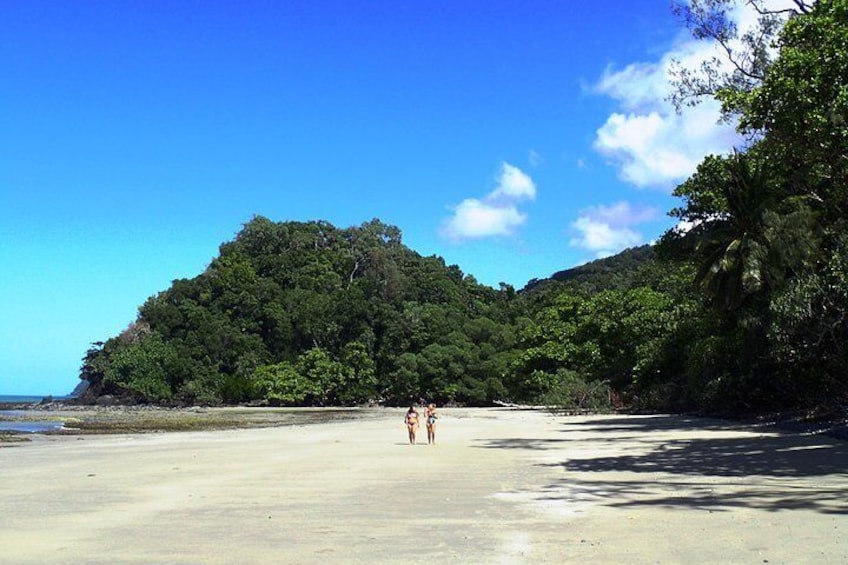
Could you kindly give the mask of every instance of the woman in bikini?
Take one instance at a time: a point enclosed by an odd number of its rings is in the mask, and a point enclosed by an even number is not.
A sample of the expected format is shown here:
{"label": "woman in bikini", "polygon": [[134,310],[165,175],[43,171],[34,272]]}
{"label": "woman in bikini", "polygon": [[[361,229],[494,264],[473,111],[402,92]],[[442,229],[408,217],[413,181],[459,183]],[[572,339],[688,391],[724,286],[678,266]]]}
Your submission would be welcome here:
{"label": "woman in bikini", "polygon": [[436,410],[436,406],[434,403],[430,403],[425,410],[425,415],[428,440],[428,444],[435,444],[435,424],[438,417]]}
{"label": "woman in bikini", "polygon": [[409,445],[414,445],[416,440],[416,435],[419,425],[419,415],[413,406],[410,406],[405,416],[404,421],[408,429],[409,441]]}

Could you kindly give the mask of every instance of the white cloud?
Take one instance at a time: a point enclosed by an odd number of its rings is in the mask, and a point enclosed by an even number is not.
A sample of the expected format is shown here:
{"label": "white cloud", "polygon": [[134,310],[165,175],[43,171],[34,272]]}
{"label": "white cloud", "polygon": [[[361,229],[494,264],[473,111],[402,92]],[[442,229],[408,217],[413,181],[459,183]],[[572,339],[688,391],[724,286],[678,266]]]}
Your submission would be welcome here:
{"label": "white cloud", "polygon": [[593,220],[586,217],[579,217],[572,225],[581,235],[570,240],[572,246],[584,248],[594,252],[599,256],[607,256],[620,250],[638,245],[642,242],[642,235],[628,228],[615,228],[606,223]]}
{"label": "white cloud", "polygon": [[578,218],[570,225],[578,235],[570,240],[570,245],[588,250],[592,252],[599,257],[607,256],[626,248],[636,246],[644,243],[644,236],[630,227],[655,219],[658,214],[656,209],[648,207],[637,207],[622,201],[609,206],[596,206],[581,211]]}
{"label": "white cloud", "polygon": [[[620,106],[597,131],[594,147],[617,166],[622,179],[639,187],[656,186],[667,188],[680,182],[693,173],[698,163],[708,154],[725,154],[741,142],[733,124],[719,123],[721,105],[713,100],[706,100],[694,107],[686,107],[678,114],[667,99],[671,91],[670,78],[674,61],[689,69],[697,69],[704,62],[716,58],[723,60],[715,43],[694,40],[687,32],[682,32],[680,37],[658,61],[633,63],[619,70],[608,68],[593,89],[617,101]],[[727,14],[737,24],[740,35],[755,25],[758,15],[748,2],[741,2]],[[792,6],[791,0],[774,0],[770,4],[779,7]]]}
{"label": "white cloud", "polygon": [[667,187],[688,177],[707,154],[727,153],[740,139],[731,124],[719,124],[720,108],[718,102],[706,101],[696,107],[684,108],[679,115],[665,98],[669,92],[667,66],[631,66],[618,73],[608,75],[601,81],[598,90],[618,100],[627,113],[612,113],[602,127],[598,128],[594,147],[617,165],[621,179],[640,187],[655,185]]}
{"label": "white cloud", "polygon": [[621,201],[609,206],[605,206],[601,205],[589,208],[581,212],[581,215],[587,216],[614,225],[634,225],[646,222],[655,219],[658,215],[657,209],[650,207],[636,207],[625,201]]}
{"label": "white cloud", "polygon": [[444,233],[452,239],[462,239],[486,237],[500,235],[510,235],[516,227],[524,223],[526,219],[525,215],[520,213],[514,205],[496,205],[475,199],[466,199],[454,209],[454,215],[445,222]]}
{"label": "white cloud", "polygon": [[517,203],[523,200],[534,200],[536,195],[536,187],[531,177],[516,167],[504,162],[496,179],[496,187],[482,199],[470,198],[464,200],[453,209],[453,215],[444,221],[441,230],[442,235],[453,240],[459,240],[512,235],[517,227],[525,223],[527,216],[518,210]]}
{"label": "white cloud", "polygon": [[610,66],[606,69],[600,81],[595,87],[595,91],[605,94],[619,101],[626,110],[636,110],[647,106],[651,106],[658,100],[662,100],[668,93],[667,81],[663,80],[667,71],[662,63],[634,63],[619,71],[614,71]]}
{"label": "white cloud", "polygon": [[693,222],[681,220],[676,225],[673,229],[675,233],[682,235],[687,233],[697,226],[699,222]]}
{"label": "white cloud", "polygon": [[501,172],[498,178],[497,188],[490,194],[488,198],[493,199],[501,198],[512,199],[535,199],[536,193],[536,188],[534,183],[530,177],[518,168],[507,163],[503,163]]}

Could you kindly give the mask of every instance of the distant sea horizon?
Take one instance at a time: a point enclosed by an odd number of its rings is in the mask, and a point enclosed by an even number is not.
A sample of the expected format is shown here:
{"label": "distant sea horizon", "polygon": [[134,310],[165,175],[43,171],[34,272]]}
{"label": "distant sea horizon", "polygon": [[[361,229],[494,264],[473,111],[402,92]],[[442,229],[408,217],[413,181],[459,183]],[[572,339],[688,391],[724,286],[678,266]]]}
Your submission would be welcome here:
{"label": "distant sea horizon", "polygon": [[69,398],[65,395],[14,395],[0,394],[0,404],[35,404],[41,402],[44,398],[51,397],[55,400],[59,400]]}

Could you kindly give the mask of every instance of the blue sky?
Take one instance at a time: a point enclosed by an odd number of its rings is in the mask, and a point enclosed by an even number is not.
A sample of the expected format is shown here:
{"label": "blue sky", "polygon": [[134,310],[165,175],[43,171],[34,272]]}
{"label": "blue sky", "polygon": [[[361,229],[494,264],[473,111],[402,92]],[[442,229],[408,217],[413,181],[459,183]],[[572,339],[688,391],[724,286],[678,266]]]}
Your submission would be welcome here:
{"label": "blue sky", "polygon": [[402,228],[405,243],[425,255],[438,254],[487,285],[507,282],[520,288],[529,280],[655,239],[674,223],[665,213],[677,203],[669,194],[706,153],[727,151],[735,141],[729,128],[716,126],[715,108],[707,104],[677,116],[666,104],[668,64],[675,57],[689,64],[704,55],[671,14],[666,0],[568,2],[556,1],[428,1],[52,2],[5,0],[0,7],[0,305],[0,394],[64,394],[77,385],[79,361],[91,342],[114,336],[134,320],[139,304],[178,278],[196,276],[255,213],[276,221],[324,219],[344,228],[375,218]]}

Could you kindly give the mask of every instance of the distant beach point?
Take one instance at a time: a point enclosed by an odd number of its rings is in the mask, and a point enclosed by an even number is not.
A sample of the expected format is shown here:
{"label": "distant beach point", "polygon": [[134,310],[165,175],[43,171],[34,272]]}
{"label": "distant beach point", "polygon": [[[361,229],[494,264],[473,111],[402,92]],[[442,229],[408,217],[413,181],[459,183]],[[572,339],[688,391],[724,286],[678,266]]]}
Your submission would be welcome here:
{"label": "distant beach point", "polygon": [[404,560],[474,563],[787,563],[840,563],[848,561],[848,503],[843,492],[848,480],[848,443],[830,437],[746,427],[723,421],[665,416],[556,416],[544,411],[501,408],[441,410],[439,445],[408,445],[402,409],[379,408],[344,411],[312,411],[313,422],[263,428],[173,433],[115,433],[107,435],[45,435],[0,449],[0,507],[5,521],[0,533],[4,559],[11,563],[395,563]]}

